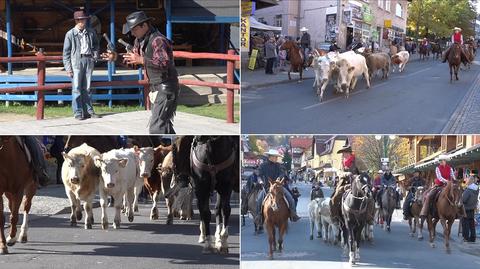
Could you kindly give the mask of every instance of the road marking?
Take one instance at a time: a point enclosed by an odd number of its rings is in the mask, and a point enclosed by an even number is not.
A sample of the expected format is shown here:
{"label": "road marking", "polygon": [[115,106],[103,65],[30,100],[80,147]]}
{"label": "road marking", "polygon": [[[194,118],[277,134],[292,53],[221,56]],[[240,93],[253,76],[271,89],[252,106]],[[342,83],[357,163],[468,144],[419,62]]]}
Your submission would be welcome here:
{"label": "road marking", "polygon": [[[302,108],[302,110],[306,110],[322,105],[326,104],[342,99],[346,99],[343,93],[342,92],[343,96],[341,96],[335,97],[326,101],[324,101],[320,103],[316,103],[312,105]],[[378,84],[373,85],[370,89],[364,89],[352,92],[351,94],[350,92],[350,97],[348,98],[351,98],[351,96],[359,94],[373,89],[377,87],[385,84],[389,82],[387,81],[385,81]],[[318,101],[318,96],[317,99]]]}

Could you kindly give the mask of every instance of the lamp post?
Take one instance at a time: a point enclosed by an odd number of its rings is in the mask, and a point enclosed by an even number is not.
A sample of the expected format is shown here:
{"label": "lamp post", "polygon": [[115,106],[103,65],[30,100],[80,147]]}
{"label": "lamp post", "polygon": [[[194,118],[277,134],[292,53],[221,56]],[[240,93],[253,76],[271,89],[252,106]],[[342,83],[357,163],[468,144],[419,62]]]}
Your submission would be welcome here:
{"label": "lamp post", "polygon": [[388,155],[388,145],[390,140],[393,140],[397,137],[393,135],[375,135],[375,139],[379,141],[382,140],[383,142],[383,148],[382,146],[383,152],[383,158],[381,158],[381,167],[386,166],[388,167],[389,162]]}

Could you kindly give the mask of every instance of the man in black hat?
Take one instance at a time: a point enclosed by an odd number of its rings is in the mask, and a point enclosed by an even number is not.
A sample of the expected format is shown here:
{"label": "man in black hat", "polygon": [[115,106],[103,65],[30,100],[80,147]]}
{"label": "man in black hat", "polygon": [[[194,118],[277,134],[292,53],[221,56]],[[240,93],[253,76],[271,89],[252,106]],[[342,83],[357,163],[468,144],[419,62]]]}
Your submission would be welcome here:
{"label": "man in black hat", "polygon": [[346,172],[350,172],[353,174],[359,174],[359,172],[356,165],[356,158],[354,154],[350,145],[346,144],[341,149],[337,151],[337,154],[342,154],[342,170]]}
{"label": "man in black hat", "polygon": [[[131,33],[136,39],[132,52],[127,52],[123,57],[124,63],[136,65],[143,65],[146,70],[147,76],[150,86],[150,100],[152,105],[151,109],[152,113],[149,124],[149,132],[157,134],[175,134],[172,122],[176,111],[178,95],[179,91],[178,76],[174,63],[172,42],[159,32],[151,23],[152,18],[148,17],[143,11],[138,11],[132,13],[126,17],[126,23],[123,28],[123,34]],[[116,53],[110,52],[102,54],[102,58],[109,60],[116,60]]]}
{"label": "man in black hat", "polygon": [[408,189],[408,193],[405,198],[403,206],[403,212],[404,220],[407,220],[410,214],[410,210],[412,201],[414,197],[415,193],[419,186],[420,187],[424,187],[425,185],[425,180],[420,176],[420,172],[419,170],[415,170],[413,176],[410,181],[410,185]]}
{"label": "man in black hat", "polygon": [[87,21],[90,17],[83,10],[74,12],[75,27],[68,31],[65,36],[63,51],[63,63],[68,76],[72,78],[72,107],[75,119],[80,120],[84,120],[88,118],[100,118],[94,111],[91,100],[90,84],[95,62],[98,58],[99,52],[99,42],[96,33],[93,29],[87,27]]}

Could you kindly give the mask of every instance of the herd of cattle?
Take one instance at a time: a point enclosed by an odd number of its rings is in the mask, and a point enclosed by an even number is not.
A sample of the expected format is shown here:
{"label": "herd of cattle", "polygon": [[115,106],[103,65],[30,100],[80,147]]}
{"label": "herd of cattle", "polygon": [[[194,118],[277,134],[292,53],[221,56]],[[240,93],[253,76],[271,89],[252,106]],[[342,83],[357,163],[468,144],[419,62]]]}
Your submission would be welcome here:
{"label": "herd of cattle", "polygon": [[409,51],[401,51],[390,56],[388,53],[382,52],[372,53],[369,49],[361,48],[357,52],[349,51],[341,53],[337,52],[328,52],[321,50],[314,50],[311,56],[312,65],[315,75],[313,87],[315,89],[320,102],[322,102],[325,90],[330,81],[333,81],[334,89],[339,93],[345,93],[345,97],[348,98],[351,91],[355,89],[358,78],[363,75],[367,84],[367,88],[370,88],[372,79],[378,70],[382,70],[382,79],[388,79],[390,67],[394,73],[396,68],[398,72],[403,72],[410,57]]}
{"label": "herd of cattle", "polygon": [[[372,80],[378,71],[382,71],[382,79],[388,79],[389,73],[397,71],[402,73],[410,58],[410,53],[402,46],[397,53],[397,47],[392,45],[389,52],[373,52],[368,48],[363,47],[355,51],[349,51],[341,53],[337,52],[329,52],[318,49],[313,50],[309,57],[306,65],[313,67],[315,77],[313,86],[321,103],[323,101],[325,89],[331,80],[334,88],[337,93],[344,93],[347,99],[351,91],[355,89],[359,77],[363,76],[366,82],[368,88],[370,88]],[[475,56],[475,46],[472,44],[465,44],[462,49],[467,59],[465,65],[469,70]],[[435,50],[432,50],[434,60],[438,60],[442,54],[442,50],[439,45],[435,45]],[[424,52],[420,49],[420,59],[424,60],[429,57],[429,52],[426,48]]]}
{"label": "herd of cattle", "polygon": [[[61,166],[61,176],[71,207],[70,225],[75,226],[84,216],[84,229],[92,229],[94,222],[92,207],[93,200],[98,191],[101,209],[101,229],[108,229],[111,224],[114,229],[119,229],[123,212],[131,223],[134,219],[134,212],[138,212],[138,197],[143,188],[147,189],[153,201],[149,219],[154,220],[159,218],[157,203],[159,196],[163,196],[166,202],[167,212],[166,224],[173,224],[174,217],[190,220],[193,215],[192,202],[195,193],[200,215],[200,230],[199,243],[205,243],[203,252],[213,252],[228,253],[228,228],[230,213],[230,200],[232,191],[238,192],[239,178],[239,136],[180,136],[165,145],[148,137],[138,137],[137,145],[125,148],[120,147],[116,137],[98,136],[70,136],[67,141]],[[5,222],[3,217],[0,223],[1,236],[0,247],[0,254],[8,253],[7,246],[13,246],[17,241],[18,208],[24,196],[24,217],[19,242],[27,242],[28,216],[32,200],[36,189],[29,151],[20,137],[0,137],[0,162],[7,165],[0,166],[0,196],[5,195],[9,201],[10,213],[10,234],[6,239],[3,232]],[[211,219],[210,205],[211,197],[216,190],[217,195],[215,212],[217,228],[215,235],[215,246],[213,246],[209,227]],[[115,213],[113,223],[109,221],[107,210],[109,197],[114,207]],[[1,203],[0,214],[3,216],[3,203]],[[17,175],[24,175],[21,179]]]}

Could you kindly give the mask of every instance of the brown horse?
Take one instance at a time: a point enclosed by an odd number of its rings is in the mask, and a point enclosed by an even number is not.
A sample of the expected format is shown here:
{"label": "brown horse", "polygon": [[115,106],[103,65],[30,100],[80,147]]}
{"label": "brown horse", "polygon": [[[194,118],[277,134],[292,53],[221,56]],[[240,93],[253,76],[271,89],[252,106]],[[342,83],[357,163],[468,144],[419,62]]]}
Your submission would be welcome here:
{"label": "brown horse", "polygon": [[459,184],[456,182],[448,181],[447,185],[443,189],[440,193],[438,199],[434,204],[435,211],[433,216],[430,211],[427,217],[428,228],[430,237],[430,244],[432,248],[436,247],[434,242],[436,233],[436,224],[440,221],[443,227],[444,231],[444,240],[445,246],[447,253],[450,253],[450,247],[449,243],[451,228],[462,204],[461,198],[462,194]]}
{"label": "brown horse", "polygon": [[264,201],[263,210],[263,214],[268,235],[269,243],[269,258],[273,260],[273,251],[277,249],[277,241],[275,235],[275,228],[278,228],[279,233],[278,244],[278,250],[282,252],[283,246],[283,238],[288,228],[289,208],[284,195],[283,187],[284,179],[279,178],[275,181],[270,179],[270,187],[269,192],[266,197]]}
{"label": "brown horse", "polygon": [[409,236],[414,237],[415,235],[417,227],[419,229],[418,236],[418,240],[422,240],[423,238],[423,222],[420,222],[420,214],[423,203],[423,200],[424,188],[420,186],[416,188],[416,189],[410,211],[411,215],[409,215],[408,219],[410,230]]}
{"label": "brown horse", "polygon": [[[22,148],[20,145],[20,138],[11,136],[7,137],[0,137],[0,227],[1,231],[0,254],[8,254],[7,246],[13,246],[17,240],[17,227],[19,210],[23,196],[24,209],[24,217],[19,238],[20,243],[27,243],[28,216],[31,206],[32,199],[36,192],[36,183],[32,166],[29,161],[25,152],[25,144]],[[4,209],[2,195],[5,194],[9,202],[9,208],[11,213],[10,218],[10,233],[7,239],[5,238],[4,231],[5,220],[4,215]]]}
{"label": "brown horse", "polygon": [[462,49],[460,45],[461,44],[454,43],[451,49],[447,59],[449,64],[450,74],[450,82],[454,81],[453,80],[453,72],[455,75],[456,80],[459,80],[458,76],[458,72],[460,67],[461,61],[461,53]]}
{"label": "brown horse", "polygon": [[288,56],[290,60],[290,68],[288,72],[288,77],[291,81],[291,77],[290,73],[293,72],[299,72],[300,79],[299,82],[303,81],[302,80],[304,58],[303,54],[301,50],[295,42],[291,40],[287,40],[286,42],[281,45],[280,50],[286,50],[288,54]]}
{"label": "brown horse", "polygon": [[475,56],[474,55],[473,49],[473,45],[469,44],[464,44],[462,48],[467,59],[467,63],[465,64],[464,65],[468,68],[466,69],[470,69]]}
{"label": "brown horse", "polygon": [[429,53],[428,48],[426,45],[422,45],[422,43],[419,47],[419,52],[420,60],[425,60],[429,57]]}

